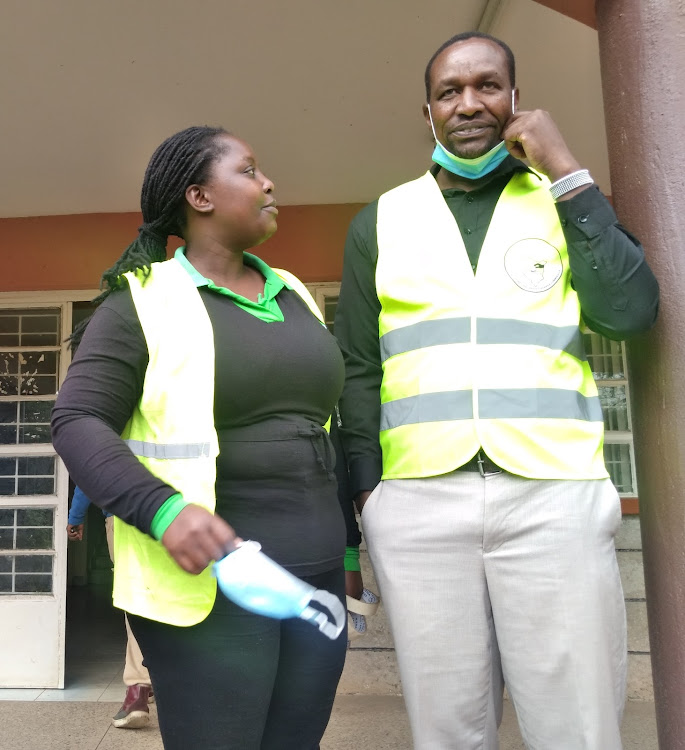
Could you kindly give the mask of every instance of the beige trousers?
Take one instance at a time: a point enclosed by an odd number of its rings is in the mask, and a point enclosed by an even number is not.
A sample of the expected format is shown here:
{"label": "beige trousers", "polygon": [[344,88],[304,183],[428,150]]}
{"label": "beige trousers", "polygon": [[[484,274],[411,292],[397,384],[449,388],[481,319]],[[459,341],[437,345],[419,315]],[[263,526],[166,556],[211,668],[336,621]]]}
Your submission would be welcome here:
{"label": "beige trousers", "polygon": [[[125,614],[125,622],[127,634],[127,644],[123,680],[124,684],[128,686],[140,684],[150,686],[151,682],[148,671],[143,664],[143,656],[135,638],[130,628],[127,616]],[[114,552],[113,541],[114,519],[113,515],[105,518],[107,543],[111,560],[114,564]]]}
{"label": "beige trousers", "polygon": [[515,707],[524,741],[530,750],[621,750],[619,729],[624,702],[627,658],[625,608],[613,540],[621,520],[620,501],[610,480],[578,481],[529,480],[504,473],[484,478],[477,473],[464,471],[427,479],[382,481],[363,508],[362,522],[370,556],[391,625],[416,750],[497,750],[504,683]]}

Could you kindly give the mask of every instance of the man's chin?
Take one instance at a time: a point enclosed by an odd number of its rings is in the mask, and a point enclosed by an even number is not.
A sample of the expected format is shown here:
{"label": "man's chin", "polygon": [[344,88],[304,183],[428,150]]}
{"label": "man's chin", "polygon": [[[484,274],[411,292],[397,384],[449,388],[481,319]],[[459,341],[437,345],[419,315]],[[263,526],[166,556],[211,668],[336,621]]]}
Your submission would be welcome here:
{"label": "man's chin", "polygon": [[499,139],[493,143],[489,143],[484,144],[480,143],[468,143],[450,144],[452,153],[459,158],[470,160],[479,158],[480,157],[487,153],[500,143],[501,139]]}

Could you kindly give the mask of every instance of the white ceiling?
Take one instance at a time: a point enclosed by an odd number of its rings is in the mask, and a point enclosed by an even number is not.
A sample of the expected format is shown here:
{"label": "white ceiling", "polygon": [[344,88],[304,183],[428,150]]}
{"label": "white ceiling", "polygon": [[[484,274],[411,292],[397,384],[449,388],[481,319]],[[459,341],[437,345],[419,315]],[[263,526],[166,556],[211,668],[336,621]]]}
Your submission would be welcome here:
{"label": "white ceiling", "polygon": [[0,217],[137,210],[142,173],[153,150],[166,136],[191,124],[221,124],[250,142],[267,174],[275,181],[277,198],[283,204],[367,202],[393,185],[418,174],[429,165],[431,142],[421,115],[424,67],[432,52],[451,34],[477,28],[485,10],[498,10],[489,31],[507,41],[517,57],[520,108],[542,107],[552,112],[576,155],[608,192],[609,186],[596,31],[529,0],[264,0],[260,3],[234,0],[3,0],[0,20]]}

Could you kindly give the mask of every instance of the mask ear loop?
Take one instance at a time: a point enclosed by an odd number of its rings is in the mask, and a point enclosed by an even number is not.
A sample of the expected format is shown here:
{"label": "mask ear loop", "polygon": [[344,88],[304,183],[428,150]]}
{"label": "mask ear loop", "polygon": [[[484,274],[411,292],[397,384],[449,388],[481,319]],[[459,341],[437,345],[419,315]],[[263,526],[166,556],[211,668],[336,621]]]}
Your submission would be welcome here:
{"label": "mask ear loop", "polygon": [[512,89],[511,96],[511,106],[512,114],[514,114],[516,110],[515,99],[515,91],[516,90]]}
{"label": "mask ear loop", "polygon": [[433,123],[431,110],[429,104],[427,104],[427,108],[429,113],[429,119],[432,131],[433,136],[436,143],[440,143],[439,142],[437,138]]}
{"label": "mask ear loop", "polygon": [[300,615],[300,618],[310,621],[318,626],[318,629],[331,640],[335,640],[339,636],[343,629],[346,621],[347,615],[346,611],[338,598],[329,592],[324,590],[316,590],[309,601],[315,600],[319,602],[329,610],[333,619],[331,622],[326,614],[312,607],[307,606]]}

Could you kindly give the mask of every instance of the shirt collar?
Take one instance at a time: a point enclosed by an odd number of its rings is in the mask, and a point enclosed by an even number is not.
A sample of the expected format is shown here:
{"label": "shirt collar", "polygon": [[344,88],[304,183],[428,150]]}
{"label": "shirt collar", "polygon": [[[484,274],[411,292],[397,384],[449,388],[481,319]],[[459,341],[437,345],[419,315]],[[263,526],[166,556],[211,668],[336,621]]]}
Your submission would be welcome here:
{"label": "shirt collar", "polygon": [[[262,274],[265,278],[265,287],[264,298],[272,298],[283,288],[291,289],[292,287],[273,271],[266,263],[256,256],[244,251],[243,256],[245,264],[254,268]],[[214,286],[213,282],[209,279],[205,277],[198,271],[194,267],[187,259],[185,255],[185,246],[180,246],[175,252],[174,257],[188,273],[195,284],[198,288],[204,286]]]}

